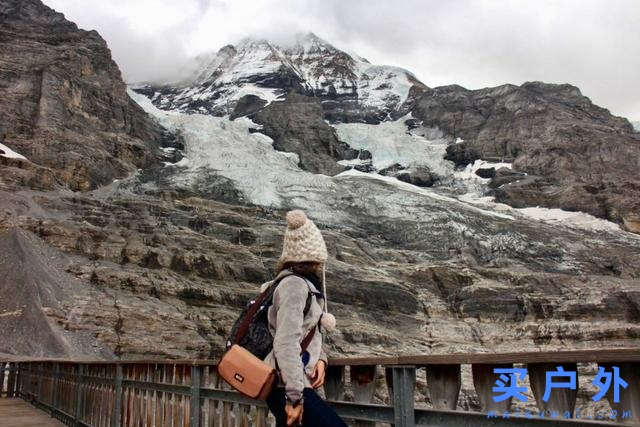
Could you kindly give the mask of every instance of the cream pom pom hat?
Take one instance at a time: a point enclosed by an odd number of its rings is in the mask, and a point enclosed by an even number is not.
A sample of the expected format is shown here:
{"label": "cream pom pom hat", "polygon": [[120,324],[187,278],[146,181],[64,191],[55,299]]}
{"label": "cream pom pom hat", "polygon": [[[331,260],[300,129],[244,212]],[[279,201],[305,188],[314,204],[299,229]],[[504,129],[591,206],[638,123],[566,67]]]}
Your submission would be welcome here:
{"label": "cream pom pom hat", "polygon": [[286,262],[311,262],[326,263],[328,257],[325,242],[320,232],[314,223],[305,214],[302,210],[293,210],[288,212],[286,216],[287,224],[287,229],[285,233],[283,245],[283,250],[278,262],[278,271]]}
{"label": "cream pom pom hat", "polygon": [[326,246],[323,238],[320,232],[316,226],[306,215],[302,210],[293,210],[286,213],[287,227],[285,233],[282,253],[278,261],[277,270],[279,271],[286,262],[316,262],[322,264],[322,289],[324,297],[323,315],[321,321],[321,325],[326,329],[330,331],[335,328],[335,317],[327,312],[327,295],[325,281],[325,265],[328,258]]}

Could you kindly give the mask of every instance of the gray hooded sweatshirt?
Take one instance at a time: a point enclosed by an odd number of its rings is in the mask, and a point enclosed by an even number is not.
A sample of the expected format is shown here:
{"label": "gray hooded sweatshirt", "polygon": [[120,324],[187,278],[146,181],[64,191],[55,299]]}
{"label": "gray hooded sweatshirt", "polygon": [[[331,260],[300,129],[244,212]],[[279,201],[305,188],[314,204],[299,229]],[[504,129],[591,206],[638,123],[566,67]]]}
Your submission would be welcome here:
{"label": "gray hooded sweatshirt", "polygon": [[[316,297],[317,290],[311,282],[295,275],[291,275],[281,280],[274,293],[272,306],[268,309],[268,319],[270,331],[274,338],[272,351],[265,357],[265,362],[275,368],[277,363],[287,396],[292,402],[301,399],[303,389],[311,386],[310,376],[318,360],[328,361],[322,347],[322,336],[318,324],[323,311],[321,305],[322,300]],[[301,356],[301,343],[305,336],[313,328],[317,328],[314,336],[307,348],[309,355],[309,360],[305,368]],[[303,316],[308,294],[312,292],[311,303],[307,314]],[[291,270],[284,270],[275,278],[277,279],[283,275],[291,274]],[[273,282],[266,282],[262,288],[269,285]]]}

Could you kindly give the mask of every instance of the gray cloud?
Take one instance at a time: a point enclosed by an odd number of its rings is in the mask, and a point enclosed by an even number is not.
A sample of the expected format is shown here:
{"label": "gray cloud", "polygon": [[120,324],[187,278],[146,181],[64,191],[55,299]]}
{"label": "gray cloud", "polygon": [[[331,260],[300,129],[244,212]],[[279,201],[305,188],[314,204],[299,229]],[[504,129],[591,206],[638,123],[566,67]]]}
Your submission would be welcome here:
{"label": "gray cloud", "polygon": [[220,47],[248,35],[281,38],[298,31],[312,31],[338,47],[368,58],[372,62],[402,66],[411,71],[428,86],[457,83],[470,89],[509,83],[519,84],[531,80],[575,84],[596,103],[610,109],[615,114],[640,120],[640,20],[640,3],[636,0],[530,0],[452,0],[448,1],[388,0],[271,0],[267,1],[231,0],[113,0],[106,2],[95,0],[44,0],[46,4],[65,14],[82,28],[98,30],[107,41],[127,81],[175,79],[184,73],[191,57]]}

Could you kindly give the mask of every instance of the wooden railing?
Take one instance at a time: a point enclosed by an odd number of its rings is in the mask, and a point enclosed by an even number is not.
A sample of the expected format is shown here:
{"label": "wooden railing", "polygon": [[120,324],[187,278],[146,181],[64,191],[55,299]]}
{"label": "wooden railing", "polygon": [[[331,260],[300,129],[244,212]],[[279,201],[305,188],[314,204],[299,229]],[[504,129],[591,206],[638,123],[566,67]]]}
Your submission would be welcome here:
{"label": "wooden railing", "polygon": [[[612,349],[592,351],[563,351],[548,353],[468,354],[332,359],[328,368],[325,389],[327,398],[339,414],[354,425],[363,426],[385,423],[397,426],[432,425],[443,426],[556,425],[615,425],[619,422],[631,424],[640,421],[640,349]],[[217,375],[213,361],[106,361],[21,360],[0,362],[0,397],[21,397],[69,425],[102,427],[137,426],[207,427],[212,426],[267,426],[274,424],[264,403],[248,399],[229,389]],[[561,366],[566,371],[577,371],[578,364],[595,362],[609,371],[615,365],[628,386],[620,392],[619,403],[613,402],[611,389],[606,398],[616,414],[615,420],[608,420],[613,413],[603,413],[604,420],[586,420],[575,411],[578,390],[554,388],[546,401],[541,398],[545,390],[545,373]],[[493,374],[493,367],[508,368],[526,367],[532,393],[537,403],[538,413],[511,413],[512,399],[494,403],[492,387],[500,375]],[[461,384],[461,365],[471,365],[474,386],[483,412],[456,411]],[[432,405],[429,409],[415,399],[416,371],[426,369],[426,388]],[[373,403],[375,393],[385,381],[388,394],[387,404]],[[564,419],[569,413],[574,419]]]}

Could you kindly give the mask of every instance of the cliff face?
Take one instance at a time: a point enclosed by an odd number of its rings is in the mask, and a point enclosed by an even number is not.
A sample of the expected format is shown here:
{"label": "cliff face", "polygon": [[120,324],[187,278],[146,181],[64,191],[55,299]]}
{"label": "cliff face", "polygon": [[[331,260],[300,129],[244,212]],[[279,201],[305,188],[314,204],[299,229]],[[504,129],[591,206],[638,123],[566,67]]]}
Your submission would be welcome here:
{"label": "cliff face", "polygon": [[513,164],[513,169],[530,175],[525,179],[499,186],[494,193],[498,200],[516,207],[535,206],[558,207],[571,211],[580,211],[623,224],[629,231],[640,232],[640,180],[637,172],[640,164],[640,136],[626,119],[611,115],[609,111],[595,105],[574,86],[533,82],[517,86],[509,85],[471,91],[458,86],[449,86],[426,90],[419,98],[413,109],[414,116],[423,120],[426,125],[436,126],[455,138],[462,138],[464,142],[448,146],[447,158],[459,165],[465,165],[477,159],[502,159]]}
{"label": "cliff face", "polygon": [[83,31],[37,0],[1,0],[0,5],[0,97],[2,104],[0,111],[0,141],[26,157],[30,162],[14,163],[10,165],[0,157],[4,165],[2,181],[6,185],[26,184],[31,187],[51,189],[60,186],[75,190],[88,190],[128,174],[138,168],[148,166],[156,162],[155,151],[162,137],[161,130],[146,119],[144,112],[127,96],[125,84],[105,42],[95,31]]}

